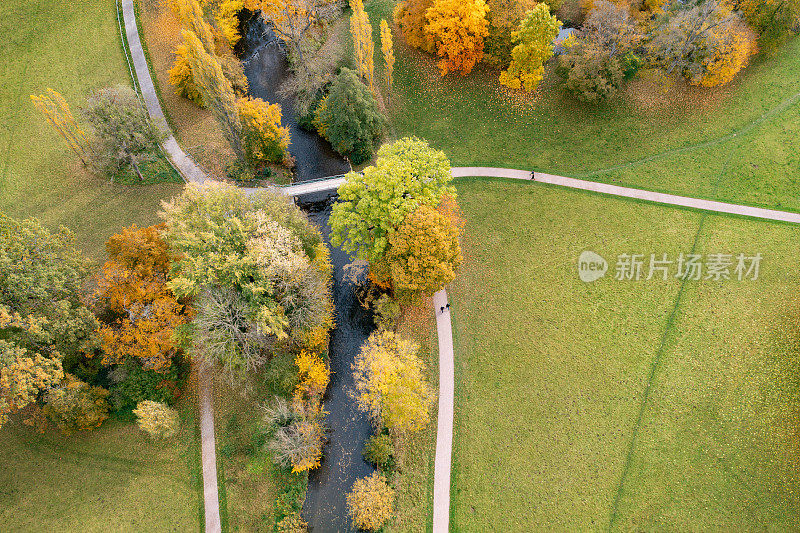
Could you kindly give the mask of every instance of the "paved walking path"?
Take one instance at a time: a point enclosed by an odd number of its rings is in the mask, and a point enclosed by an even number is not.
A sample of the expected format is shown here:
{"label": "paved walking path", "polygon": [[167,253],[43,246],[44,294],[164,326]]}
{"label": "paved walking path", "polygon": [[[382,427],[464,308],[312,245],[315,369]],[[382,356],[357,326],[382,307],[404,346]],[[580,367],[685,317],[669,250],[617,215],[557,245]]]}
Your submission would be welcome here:
{"label": "paved walking path", "polygon": [[454,357],[452,335],[451,319],[446,290],[443,289],[433,295],[433,303],[437,326],[439,350],[439,386],[437,432],[435,459],[433,505],[433,533],[446,533],[449,528],[451,471],[454,401]]}
{"label": "paved walking path", "polygon": [[179,146],[167,122],[160,104],[141,43],[136,20],[133,0],[122,0],[122,8],[125,30],[133,65],[138,83],[147,108],[151,117],[160,130],[169,136],[161,145],[174,166],[188,182],[203,183],[208,179],[206,175],[186,153]]}
{"label": "paved walking path", "polygon": [[792,223],[800,223],[800,213],[795,213],[687,197],[576,179],[537,172],[532,173],[528,171],[487,167],[452,167],[452,177],[463,177],[482,176],[501,177],[531,181],[533,176],[533,181],[606,194],[610,195],[708,211],[738,215]]}
{"label": "paved walking path", "polygon": [[201,364],[198,370],[198,392],[200,412],[201,445],[202,467],[204,488],[205,532],[210,533],[221,533],[221,526],[219,507],[219,498],[217,480],[217,471],[215,447],[215,438],[212,399],[212,380],[211,369]]}

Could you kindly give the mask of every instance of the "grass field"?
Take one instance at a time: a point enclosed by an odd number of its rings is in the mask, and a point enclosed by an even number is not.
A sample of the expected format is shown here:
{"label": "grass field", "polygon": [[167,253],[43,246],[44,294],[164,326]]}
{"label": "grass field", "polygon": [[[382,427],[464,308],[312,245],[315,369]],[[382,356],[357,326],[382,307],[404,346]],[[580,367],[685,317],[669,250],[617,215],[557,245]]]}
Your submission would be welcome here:
{"label": "grass field", "polygon": [[182,404],[182,431],[175,439],[153,442],[132,423],[108,420],[99,428],[66,436],[54,429],[40,434],[16,421],[0,429],[0,520],[3,531],[37,532],[54,531],[195,531],[200,530],[203,512],[197,425],[194,418],[196,399],[190,395]]}
{"label": "grass field", "polygon": [[[456,407],[452,509],[452,524],[455,531],[629,529],[697,530],[798,529],[800,477],[797,452],[800,417],[797,343],[800,277],[796,269],[797,229],[791,226],[704,214],[536,185],[466,179],[458,183],[460,202],[466,214],[465,267],[451,288],[456,349]],[[763,253],[762,271],[758,281],[682,282],[675,280],[614,281],[615,258],[621,253],[668,254],[672,260],[694,248],[699,253]],[[577,279],[577,257],[588,248],[609,260],[611,274],[591,285]]]}
{"label": "grass field", "polygon": [[180,190],[180,185],[175,183],[142,186],[109,184],[109,179],[86,172],[64,142],[31,103],[29,94],[42,94],[49,87],[62,93],[76,113],[90,91],[104,86],[131,83],[120,42],[114,0],[77,0],[65,3],[48,0],[9,0],[0,3],[0,56],[4,59],[0,73],[0,210],[14,217],[37,216],[49,227],[65,224],[77,233],[81,247],[94,258],[98,258],[105,240],[123,226],[132,224],[149,225],[157,221],[156,211],[160,200],[171,196]]}
{"label": "grass field", "polygon": [[[716,89],[692,88],[680,83],[666,92],[646,73],[627,85],[624,94],[598,107],[578,102],[561,88],[550,64],[539,92],[533,98],[507,92],[497,81],[498,71],[479,65],[473,73],[463,77],[452,74],[440,79],[434,58],[407,47],[395,26],[395,77],[390,114],[394,137],[417,135],[445,152],[455,166],[490,166],[529,169],[687,195],[800,211],[800,159],[796,155],[796,140],[800,135],[800,39],[794,39],[773,58],[756,58],[732,83]],[[366,4],[375,28],[381,18],[392,19],[392,0],[372,0]],[[732,171],[719,183],[715,166],[729,159]],[[709,142],[713,144],[705,149],[696,146]],[[384,62],[376,57],[378,67]]]}

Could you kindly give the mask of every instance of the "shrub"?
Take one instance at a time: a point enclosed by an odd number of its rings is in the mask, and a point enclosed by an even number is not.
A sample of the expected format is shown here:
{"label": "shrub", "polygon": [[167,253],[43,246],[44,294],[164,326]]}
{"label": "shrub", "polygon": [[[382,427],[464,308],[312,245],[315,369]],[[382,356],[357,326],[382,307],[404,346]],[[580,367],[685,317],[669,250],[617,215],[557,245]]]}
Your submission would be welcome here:
{"label": "shrub", "polygon": [[292,354],[289,352],[284,352],[277,355],[270,360],[268,364],[264,375],[265,383],[270,391],[280,395],[287,396],[291,395],[299,383],[299,378]]}
{"label": "shrub", "polygon": [[137,403],[137,407],[133,412],[138,418],[137,423],[140,428],[151,436],[159,438],[170,438],[176,435],[180,424],[180,416],[178,412],[165,404],[148,400]]}
{"label": "shrub", "polygon": [[369,159],[377,147],[386,127],[387,121],[379,109],[374,95],[360,80],[354,71],[343,67],[340,73],[332,83],[329,94],[321,101],[316,111],[315,123],[320,134],[329,141],[337,152],[349,158],[353,163],[358,164]]}
{"label": "shrub", "polygon": [[351,492],[347,496],[347,505],[355,527],[362,530],[377,531],[390,519],[393,512],[395,491],[381,474],[375,472],[369,476],[356,481]]}
{"label": "shrub", "polygon": [[399,302],[395,299],[391,298],[388,294],[383,294],[373,302],[374,314],[375,322],[379,330],[395,330],[397,322],[401,314],[401,308]]}
{"label": "shrub", "polygon": [[302,518],[299,511],[294,511],[286,516],[277,523],[277,529],[278,533],[305,533],[308,529],[308,525]]}
{"label": "shrub", "polygon": [[366,443],[362,454],[365,460],[381,468],[385,468],[392,458],[393,453],[393,449],[391,437],[388,434],[372,435]]}
{"label": "shrub", "polygon": [[150,400],[171,405],[176,401],[186,375],[186,363],[181,360],[179,364],[172,364],[166,373],[161,373],[154,370],[144,369],[137,361],[130,361],[122,365],[117,365],[109,374],[109,378],[112,383],[109,388],[109,402],[115,411],[127,411],[134,408],[138,403],[144,400]]}
{"label": "shrub", "polygon": [[98,427],[108,416],[109,406],[106,400],[109,392],[101,387],[92,386],[68,374],[61,386],[48,390],[44,398],[45,403],[44,412],[48,419],[59,427],[62,431],[83,430]]}

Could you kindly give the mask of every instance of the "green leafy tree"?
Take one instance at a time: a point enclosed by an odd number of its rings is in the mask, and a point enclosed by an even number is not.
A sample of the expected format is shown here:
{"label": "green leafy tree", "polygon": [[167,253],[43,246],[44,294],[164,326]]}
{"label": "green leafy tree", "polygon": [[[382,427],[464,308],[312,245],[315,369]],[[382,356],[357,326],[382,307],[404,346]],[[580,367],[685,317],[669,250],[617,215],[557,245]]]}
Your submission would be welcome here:
{"label": "green leafy tree", "polygon": [[800,27],[800,0],[737,0],[735,4],[736,9],[740,11],[749,25],[757,32],[759,48],[769,54],[774,54],[780,46],[793,35],[797,33],[798,27]]}
{"label": "green leafy tree", "polygon": [[96,136],[92,158],[95,166],[101,171],[113,175],[129,165],[141,180],[145,180],[138,165],[142,160],[154,160],[158,144],[163,137],[132,89],[124,86],[100,89],[89,97],[84,112],[84,116],[93,128]]}
{"label": "green leafy tree", "polygon": [[316,110],[315,123],[320,134],[329,141],[337,152],[350,158],[352,162],[357,164],[369,159],[377,146],[386,128],[387,123],[386,119],[379,109],[374,94],[359,79],[357,74],[349,69],[343,68],[331,85],[329,94],[323,99]]}
{"label": "green leafy tree", "polygon": [[530,92],[536,89],[543,76],[544,70],[543,65],[553,54],[553,41],[558,34],[562,23],[554,15],[550,14],[547,4],[539,3],[530,10],[522,21],[519,30],[512,33],[512,39],[517,45],[513,48],[511,53],[512,59],[508,69],[502,72],[499,79],[500,83],[514,89],[521,89]]}
{"label": "green leafy tree", "polygon": [[345,182],[338,191],[340,201],[334,204],[330,219],[332,243],[358,258],[369,261],[371,267],[383,262],[389,246],[389,239],[410,213],[422,205],[437,206],[445,194],[455,196],[455,189],[449,184],[452,178],[448,159],[442,152],[431,148],[427,143],[415,138],[405,138],[379,148],[376,165],[365,168],[363,175],[353,172],[348,174]]}
{"label": "green leafy tree", "polygon": [[89,274],[88,265],[77,248],[74,234],[63,226],[54,232],[47,231],[37,219],[16,220],[0,213],[0,337],[26,350],[34,356],[38,354],[50,359],[66,358],[66,365],[74,366],[86,355],[93,355],[99,343],[97,334],[98,322],[83,300],[82,287]]}

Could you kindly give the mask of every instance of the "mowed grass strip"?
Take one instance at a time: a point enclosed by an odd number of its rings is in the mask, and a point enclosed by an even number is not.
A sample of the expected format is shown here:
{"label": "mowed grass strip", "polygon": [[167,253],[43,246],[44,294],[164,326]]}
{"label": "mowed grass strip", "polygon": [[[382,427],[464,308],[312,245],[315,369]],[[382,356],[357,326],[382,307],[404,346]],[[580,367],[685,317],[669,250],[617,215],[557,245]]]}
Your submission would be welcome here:
{"label": "mowed grass strip", "polygon": [[202,505],[199,487],[199,453],[195,422],[190,416],[184,415],[181,435],[166,441],[152,441],[134,424],[109,420],[99,428],[66,436],[54,429],[41,434],[15,420],[0,429],[0,520],[3,531],[37,532],[54,531],[196,531],[201,527]]}
{"label": "mowed grass strip", "polygon": [[[622,253],[676,253],[690,250],[701,217],[699,213],[607,198],[551,187],[497,180],[459,180],[459,200],[468,220],[464,243],[465,263],[451,290],[456,354],[456,387],[452,523],[455,531],[523,531],[557,529],[572,530],[600,528],[606,525],[654,357],[680,287],[677,279],[630,282],[612,280],[617,256]],[[589,285],[578,278],[577,260],[583,250],[593,250],[610,261],[607,277]]]}
{"label": "mowed grass strip", "polygon": [[149,225],[156,222],[159,201],[179,192],[181,185],[176,183],[143,186],[110,184],[108,178],[88,173],[62,139],[30,101],[29,95],[44,93],[48,87],[60,92],[70,104],[76,117],[89,92],[98,88],[118,84],[131,85],[130,77],[121,46],[114,0],[77,0],[69,2],[56,2],[52,0],[7,0],[0,3],[0,56],[4,59],[0,72],[0,210],[14,217],[37,216],[48,226],[66,225],[77,233],[81,247],[94,258],[100,258],[104,241],[122,227],[130,224]]}
{"label": "mowed grass strip", "polygon": [[759,280],[687,282],[677,318],[669,334],[633,451],[629,471],[622,485],[614,530],[706,530],[743,531],[767,529],[787,531],[800,529],[800,434],[800,389],[798,385],[800,314],[799,277],[796,256],[800,240],[799,227],[708,215],[698,245],[698,253],[763,254]]}

